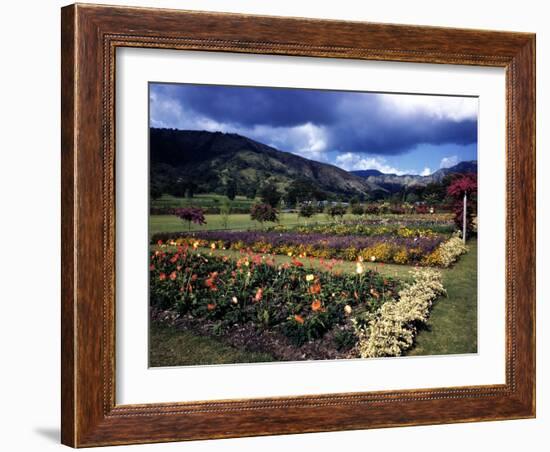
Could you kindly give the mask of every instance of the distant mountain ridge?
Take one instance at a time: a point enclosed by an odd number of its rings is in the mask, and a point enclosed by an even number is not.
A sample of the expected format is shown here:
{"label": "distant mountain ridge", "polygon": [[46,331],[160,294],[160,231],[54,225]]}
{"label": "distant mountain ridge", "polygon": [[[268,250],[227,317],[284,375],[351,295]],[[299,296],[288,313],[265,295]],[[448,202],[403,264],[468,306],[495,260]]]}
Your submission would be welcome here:
{"label": "distant mountain ridge", "polygon": [[477,173],[477,160],[463,161],[449,168],[442,168],[427,176],[415,175],[406,175],[386,174],[376,170],[362,170],[350,172],[364,178],[370,183],[388,191],[393,192],[398,191],[403,188],[422,187],[432,183],[441,182],[448,174],[458,174]]}
{"label": "distant mountain ridge", "polygon": [[151,184],[157,184],[183,180],[192,181],[203,191],[215,191],[232,179],[238,186],[237,191],[241,193],[259,186],[269,180],[283,190],[295,179],[305,180],[326,193],[352,195],[369,193],[380,188],[363,178],[332,165],[307,159],[291,153],[281,151],[238,134],[230,133],[150,128],[150,139]]}

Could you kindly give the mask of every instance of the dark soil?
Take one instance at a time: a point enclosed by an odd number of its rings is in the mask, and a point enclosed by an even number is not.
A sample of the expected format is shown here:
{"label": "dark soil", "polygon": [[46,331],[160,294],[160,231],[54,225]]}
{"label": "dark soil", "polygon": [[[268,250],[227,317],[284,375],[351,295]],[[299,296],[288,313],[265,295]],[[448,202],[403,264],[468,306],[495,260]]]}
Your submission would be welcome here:
{"label": "dark soil", "polygon": [[276,361],[294,361],[340,359],[356,358],[358,353],[353,349],[340,349],[335,339],[335,331],[329,331],[321,338],[298,346],[292,342],[285,336],[277,331],[262,329],[251,323],[243,324],[236,324],[219,331],[215,322],[202,319],[198,320],[188,315],[179,316],[175,311],[162,311],[157,309],[151,311],[151,320],[167,324],[179,330],[189,331],[202,336],[214,337],[226,344],[242,350],[259,353],[271,354]]}

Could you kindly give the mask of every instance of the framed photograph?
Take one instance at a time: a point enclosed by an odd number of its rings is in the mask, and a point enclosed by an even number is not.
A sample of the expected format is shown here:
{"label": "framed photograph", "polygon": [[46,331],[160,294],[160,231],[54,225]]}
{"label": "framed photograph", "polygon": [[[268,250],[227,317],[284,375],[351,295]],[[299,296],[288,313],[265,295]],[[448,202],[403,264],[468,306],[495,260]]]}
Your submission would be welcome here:
{"label": "framed photograph", "polygon": [[535,417],[535,38],[534,34],[75,4],[62,9],[62,443],[78,447],[524,418]]}

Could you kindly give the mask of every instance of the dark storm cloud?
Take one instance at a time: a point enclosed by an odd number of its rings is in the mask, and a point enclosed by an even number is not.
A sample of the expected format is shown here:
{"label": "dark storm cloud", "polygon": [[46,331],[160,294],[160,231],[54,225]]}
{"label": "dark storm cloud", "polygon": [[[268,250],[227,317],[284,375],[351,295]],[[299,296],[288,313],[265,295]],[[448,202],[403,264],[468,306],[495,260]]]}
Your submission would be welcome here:
{"label": "dark storm cloud", "polygon": [[[465,145],[477,142],[477,118],[456,120],[444,115],[432,114],[427,108],[410,111],[405,114],[397,107],[393,108],[383,101],[383,97],[376,94],[356,93],[332,91],[215,86],[205,85],[152,85],[152,93],[177,101],[188,115],[196,115],[239,130],[252,130],[259,125],[264,127],[263,135],[269,142],[280,143],[280,135],[285,133],[285,129],[310,124],[320,129],[325,137],[326,150],[393,155],[404,153],[421,144],[454,144]],[[299,151],[303,143],[295,142],[295,149],[289,142],[290,151]],[[153,118],[156,122],[170,123],[163,118]]]}
{"label": "dark storm cloud", "polygon": [[342,95],[337,92],[323,92],[308,90],[245,87],[237,87],[202,85],[165,85],[165,91],[173,94],[186,107],[218,122],[237,124],[243,126],[266,125],[274,127],[290,127],[310,122],[317,124],[325,124],[337,121],[336,112],[329,107],[336,104]]}
{"label": "dark storm cloud", "polygon": [[447,119],[433,118],[425,114],[419,114],[412,117],[390,117],[372,114],[359,121],[353,120],[353,127],[348,123],[338,123],[333,126],[330,143],[334,149],[351,152],[367,152],[389,155],[399,154],[407,151],[420,144],[429,144],[433,145],[452,144],[465,145],[477,142],[477,121],[473,119],[465,119],[458,121]]}

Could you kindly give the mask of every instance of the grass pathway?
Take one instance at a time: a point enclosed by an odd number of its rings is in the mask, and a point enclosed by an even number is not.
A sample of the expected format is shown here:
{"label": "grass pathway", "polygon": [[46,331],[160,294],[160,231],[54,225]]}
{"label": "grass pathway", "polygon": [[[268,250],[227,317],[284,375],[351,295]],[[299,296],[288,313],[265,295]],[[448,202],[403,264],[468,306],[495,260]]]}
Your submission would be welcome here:
{"label": "grass pathway", "polygon": [[178,330],[173,327],[166,326],[153,322],[150,327],[150,338],[149,365],[153,367],[222,364],[265,362],[274,361],[270,354],[264,353],[255,353],[239,350],[223,343],[215,338],[203,336],[199,336],[187,331]]}
{"label": "grass pathway", "polygon": [[470,249],[452,269],[443,270],[443,285],[447,290],[448,296],[439,298],[433,308],[427,326],[417,335],[416,346],[407,354],[415,355],[454,354],[473,353],[477,352],[477,240],[473,240],[468,243]]}

